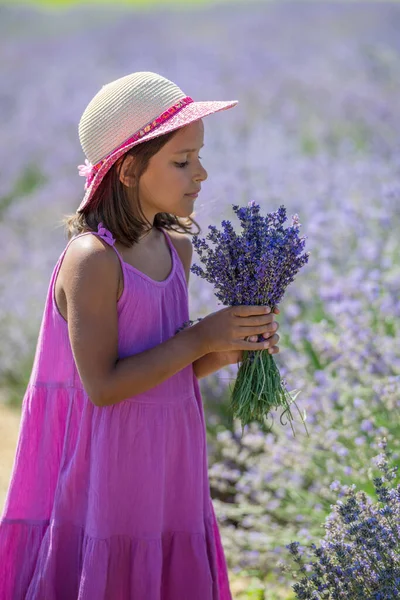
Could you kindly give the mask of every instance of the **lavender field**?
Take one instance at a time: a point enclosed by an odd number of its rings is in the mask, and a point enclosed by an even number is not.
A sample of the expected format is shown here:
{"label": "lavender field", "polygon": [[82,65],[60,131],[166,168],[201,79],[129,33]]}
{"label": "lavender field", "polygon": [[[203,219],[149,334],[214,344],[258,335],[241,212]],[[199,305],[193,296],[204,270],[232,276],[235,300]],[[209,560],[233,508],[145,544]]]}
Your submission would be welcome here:
{"label": "lavender field", "polygon": [[[102,84],[134,71],[153,70],[171,79],[194,99],[240,100],[236,109],[205,118],[203,161],[209,176],[196,203],[194,216],[206,236],[208,225],[228,218],[239,228],[230,206],[256,200],[266,212],[285,204],[289,214],[298,213],[311,255],[308,265],[289,288],[280,313],[281,353],[276,360],[290,388],[302,389],[296,404],[307,413],[308,438],[296,414],[296,437],[277,420],[268,436],[249,426],[242,439],[239,424],[231,421],[227,407],[229,388],[238,367],[228,367],[201,381],[208,422],[211,489],[232,577],[247,575],[241,598],[272,600],[294,598],[291,575],[281,569],[289,554],[285,546],[295,539],[304,545],[323,537],[322,525],[345,485],[354,484],[373,497],[373,458],[380,453],[378,438],[386,435],[395,463],[400,464],[400,301],[400,5],[388,3],[247,3],[201,7],[183,11],[162,9],[146,13],[123,10],[76,8],[48,15],[35,9],[0,7],[0,237],[1,241],[0,314],[0,388],[9,403],[20,404],[29,375],[50,274],[66,242],[60,222],[63,215],[76,210],[83,193],[83,179],[78,176],[77,165],[83,162],[77,131],[79,116]],[[189,287],[192,320],[219,309],[211,285],[192,274]]]}

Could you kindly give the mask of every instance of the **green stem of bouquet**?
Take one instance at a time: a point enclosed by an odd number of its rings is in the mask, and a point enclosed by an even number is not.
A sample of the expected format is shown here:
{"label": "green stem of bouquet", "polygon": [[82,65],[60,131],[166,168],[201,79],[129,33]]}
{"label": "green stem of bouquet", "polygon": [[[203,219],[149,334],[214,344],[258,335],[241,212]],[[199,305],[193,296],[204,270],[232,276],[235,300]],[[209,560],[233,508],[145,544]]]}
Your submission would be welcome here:
{"label": "green stem of bouquet", "polygon": [[[281,376],[273,356],[266,350],[260,351],[244,351],[243,360],[240,364],[231,397],[230,407],[234,417],[241,419],[242,431],[243,436],[244,426],[256,421],[264,432],[270,432],[273,426],[268,426],[267,421],[271,415],[271,411],[280,407],[284,409],[280,417],[280,422],[285,425],[283,420],[285,415],[290,424],[295,437],[295,432],[292,424],[293,418],[290,407],[293,403],[298,411],[308,436],[309,434],[304,419],[295,402],[298,391],[289,392]],[[249,358],[253,354],[254,358],[251,362]]]}

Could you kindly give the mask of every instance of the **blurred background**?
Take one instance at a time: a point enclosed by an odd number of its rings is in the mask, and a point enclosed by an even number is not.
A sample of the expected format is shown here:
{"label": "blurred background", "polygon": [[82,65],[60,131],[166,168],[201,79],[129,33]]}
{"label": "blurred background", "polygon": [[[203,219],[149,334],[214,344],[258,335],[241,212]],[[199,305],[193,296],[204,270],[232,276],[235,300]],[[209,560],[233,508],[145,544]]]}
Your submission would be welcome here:
{"label": "blurred background", "polygon": [[[232,365],[201,381],[207,419],[211,489],[227,556],[234,597],[273,600],[294,598],[291,575],[283,571],[289,541],[312,542],[323,536],[321,527],[338,495],[338,485],[355,484],[373,497],[371,460],[378,452],[377,439],[385,434],[399,464],[400,353],[398,340],[400,309],[400,145],[400,5],[396,3],[365,3],[229,1],[136,2],[30,2],[24,4],[0,2],[0,394],[0,505],[4,502],[16,448],[22,398],[28,381],[51,272],[67,241],[61,223],[62,216],[75,211],[85,191],[76,167],[84,161],[78,138],[78,123],[84,108],[103,84],[134,71],[151,70],[168,77],[196,100],[240,100],[237,109],[205,118],[205,145],[201,155],[209,175],[193,213],[205,237],[209,223],[219,226],[222,219],[235,220],[231,205],[256,200],[267,213],[284,203],[290,215],[297,212],[312,255],[280,306],[281,353],[277,360],[290,389],[301,389],[297,405],[306,412],[310,438],[306,437],[299,417],[296,438],[277,419],[272,432],[266,436],[250,426],[242,438],[227,409],[228,392],[237,368]],[[209,284],[192,274],[189,289],[192,320],[220,308]]]}

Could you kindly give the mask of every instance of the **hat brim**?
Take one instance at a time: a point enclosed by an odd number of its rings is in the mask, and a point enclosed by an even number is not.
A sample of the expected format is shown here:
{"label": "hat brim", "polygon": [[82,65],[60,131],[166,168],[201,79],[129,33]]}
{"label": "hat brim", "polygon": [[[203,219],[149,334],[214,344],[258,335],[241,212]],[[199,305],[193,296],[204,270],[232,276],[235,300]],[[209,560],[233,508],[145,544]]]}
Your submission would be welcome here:
{"label": "hat brim", "polygon": [[86,192],[82,201],[77,210],[79,212],[85,209],[90,203],[103,178],[115,162],[132,147],[141,143],[185,126],[195,121],[214,113],[231,108],[237,105],[238,101],[214,101],[192,102],[186,106],[172,117],[157,128],[137,140],[119,148],[109,155],[96,174]]}

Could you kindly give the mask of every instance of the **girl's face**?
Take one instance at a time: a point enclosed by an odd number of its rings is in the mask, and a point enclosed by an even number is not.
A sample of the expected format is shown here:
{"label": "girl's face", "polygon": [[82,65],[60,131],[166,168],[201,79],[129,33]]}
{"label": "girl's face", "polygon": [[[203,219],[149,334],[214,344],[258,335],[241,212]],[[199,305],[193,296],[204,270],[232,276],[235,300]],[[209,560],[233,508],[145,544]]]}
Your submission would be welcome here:
{"label": "girl's face", "polygon": [[[201,183],[209,176],[201,163],[200,150],[204,143],[204,125],[201,119],[178,130],[176,134],[150,159],[147,169],[140,179],[139,184],[139,193],[143,211],[147,219],[152,223],[156,214],[162,212],[170,213],[180,217],[189,217],[193,212],[196,198],[186,195],[200,192]],[[121,180],[126,184],[123,173],[121,171]],[[129,158],[123,164],[129,166]]]}

